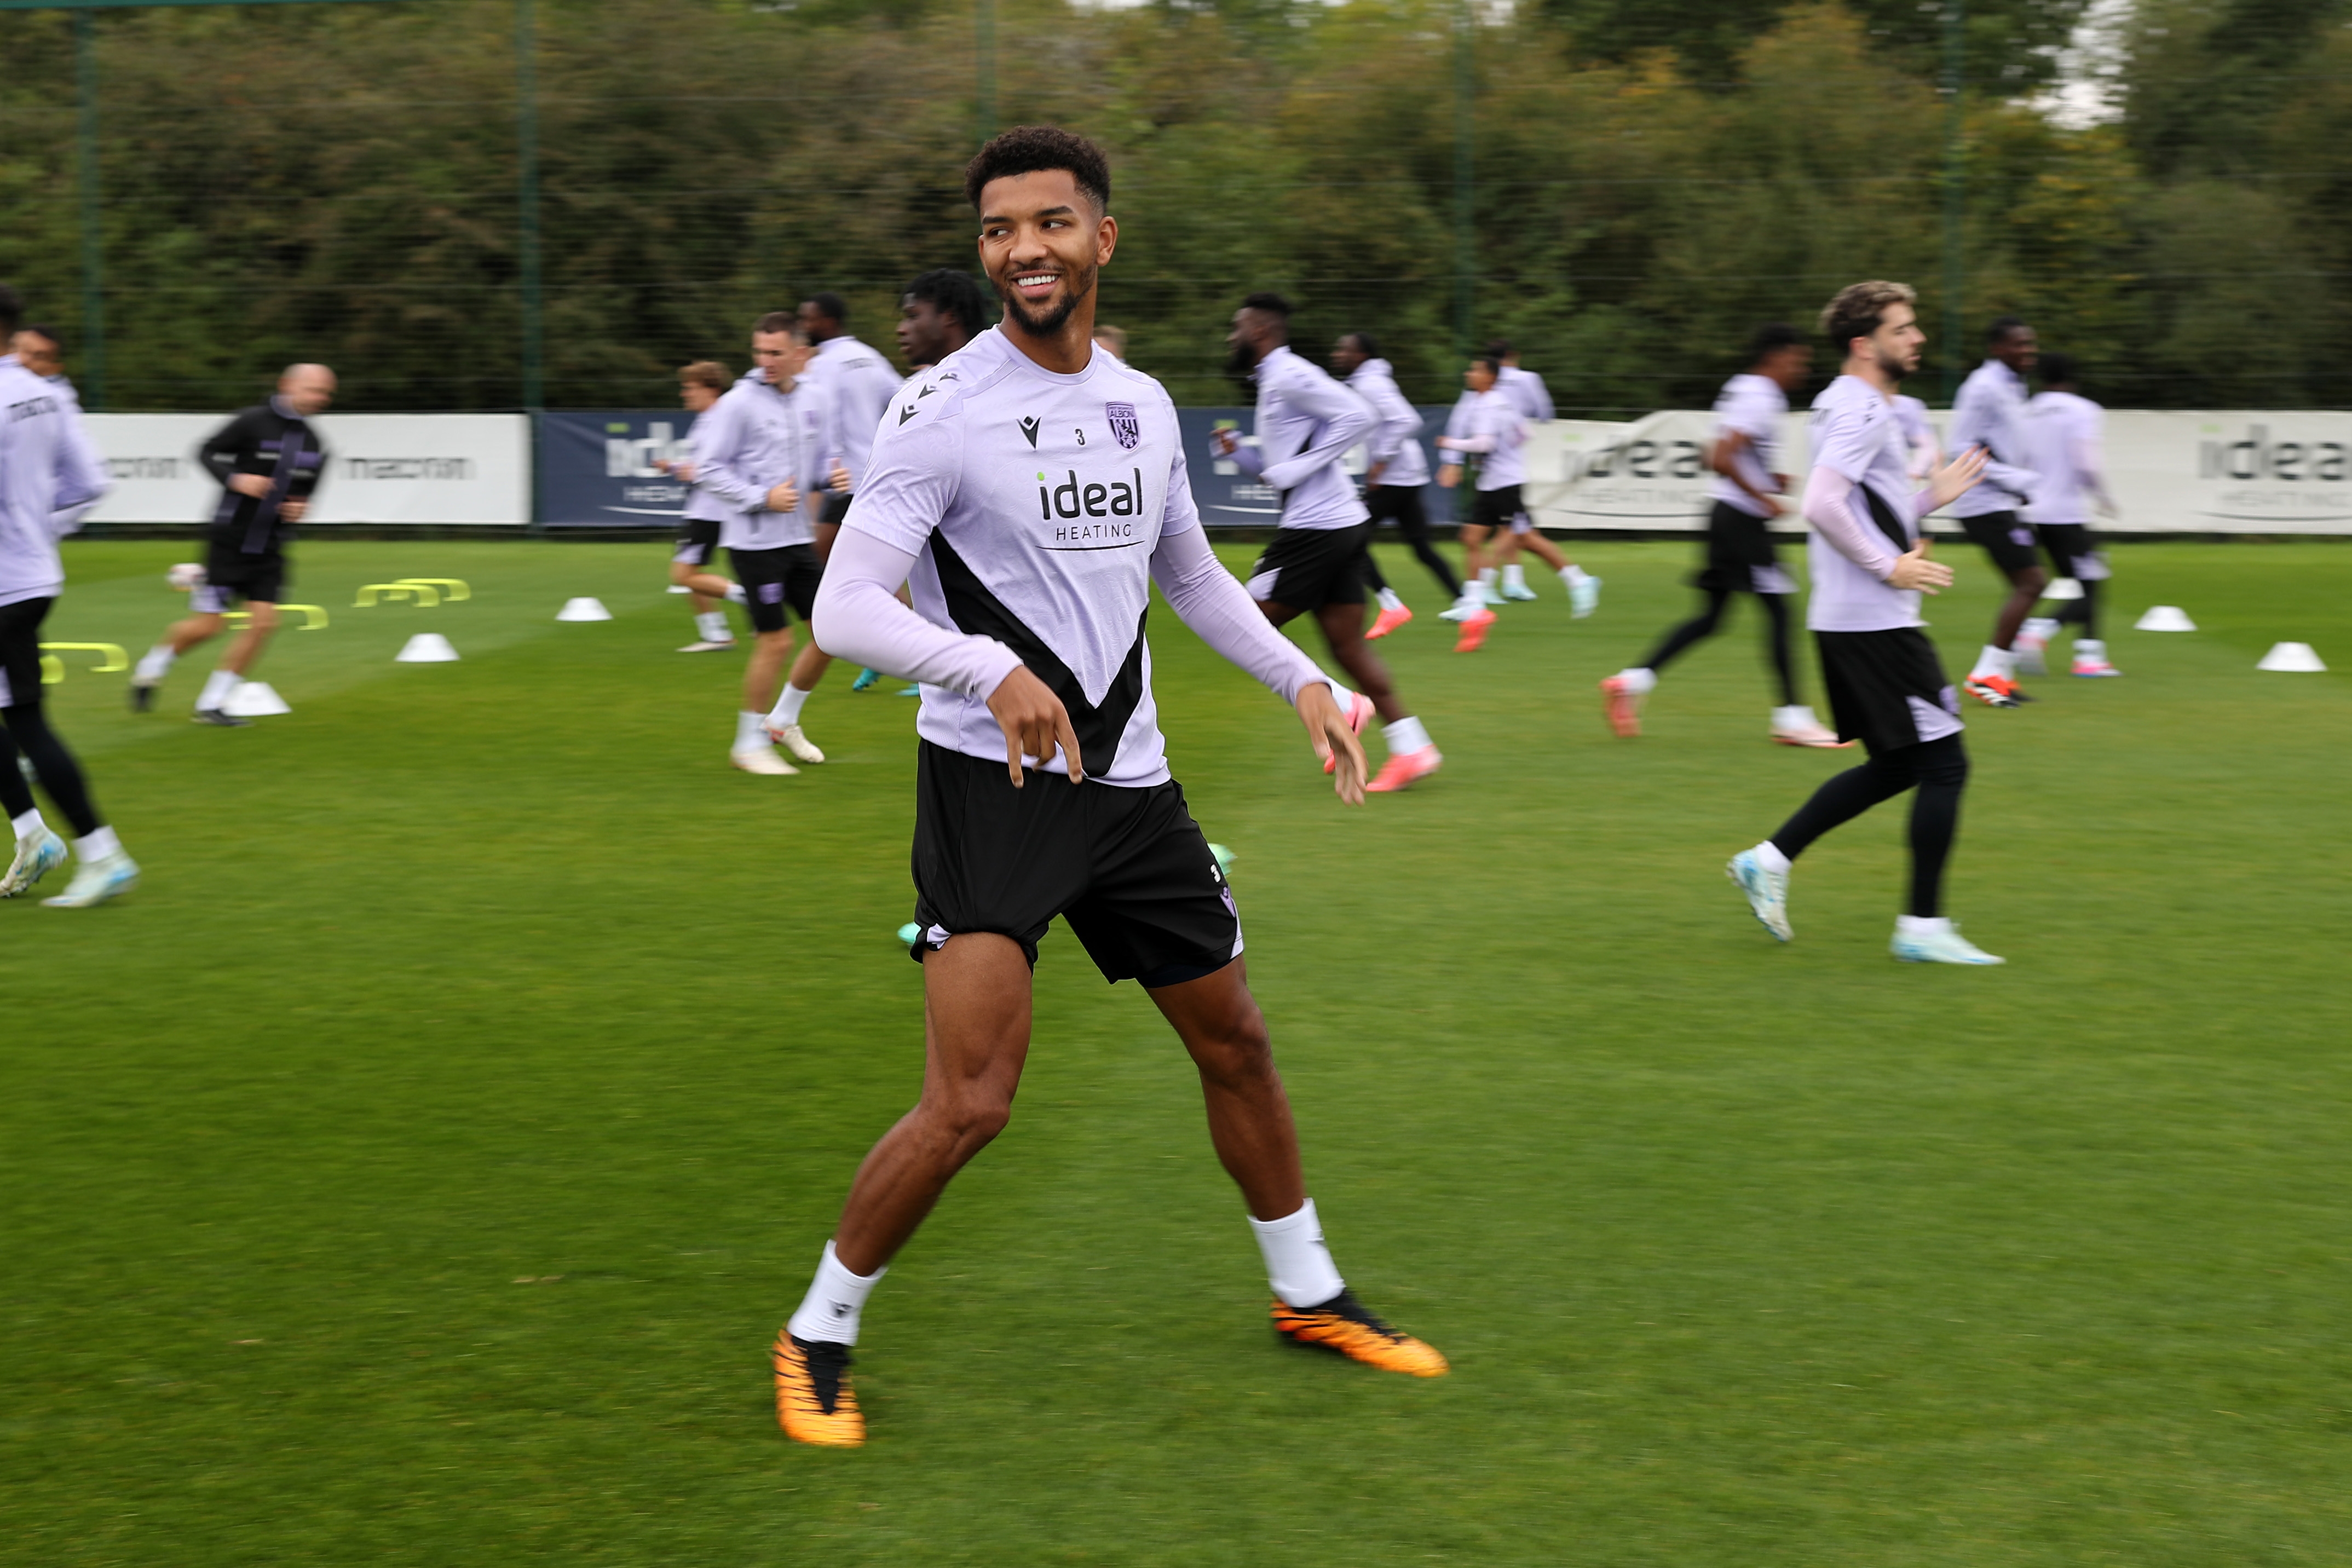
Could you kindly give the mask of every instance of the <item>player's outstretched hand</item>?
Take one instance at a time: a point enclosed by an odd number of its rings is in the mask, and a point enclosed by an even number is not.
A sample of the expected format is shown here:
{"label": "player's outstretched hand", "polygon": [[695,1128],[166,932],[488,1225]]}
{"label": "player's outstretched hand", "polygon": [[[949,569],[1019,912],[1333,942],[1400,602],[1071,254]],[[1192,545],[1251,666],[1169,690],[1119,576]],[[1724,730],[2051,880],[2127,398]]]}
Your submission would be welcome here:
{"label": "player's outstretched hand", "polygon": [[1335,792],[1345,804],[1360,806],[1365,799],[1366,762],[1360,742],[1342,715],[1328,686],[1318,681],[1300,688],[1296,710],[1307,731],[1318,763],[1331,761],[1336,754],[1337,763],[1332,772]]}
{"label": "player's outstretched hand", "polygon": [[1976,485],[1982,476],[1988,455],[1983,447],[1970,447],[1931,475],[1930,492],[1933,499],[1930,510],[1940,509]]}
{"label": "player's outstretched hand", "polygon": [[1040,759],[1041,764],[1061,748],[1072,784],[1082,783],[1084,776],[1079,744],[1064,704],[1042,680],[1024,667],[1015,667],[988,698],[988,706],[1006,737],[1008,769],[1013,787],[1025,787],[1022,759],[1024,754]]}
{"label": "player's outstretched hand", "polygon": [[765,499],[767,510],[777,513],[786,513],[797,510],[800,506],[800,494],[793,481],[787,480],[771,488]]}
{"label": "player's outstretched hand", "polygon": [[1886,581],[1890,586],[1906,590],[1916,590],[1934,595],[1951,584],[1954,574],[1949,566],[1928,559],[1931,542],[1924,533],[1909,551],[1898,557]]}

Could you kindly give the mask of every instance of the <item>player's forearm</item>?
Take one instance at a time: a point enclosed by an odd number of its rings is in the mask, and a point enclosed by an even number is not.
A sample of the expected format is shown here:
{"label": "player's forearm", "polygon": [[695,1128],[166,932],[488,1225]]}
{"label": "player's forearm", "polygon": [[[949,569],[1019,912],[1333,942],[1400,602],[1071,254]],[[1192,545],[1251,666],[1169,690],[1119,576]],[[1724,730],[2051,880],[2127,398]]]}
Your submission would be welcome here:
{"label": "player's forearm", "polygon": [[915,556],[848,525],[844,527],[831,553],[813,611],[811,636],[827,654],[984,700],[1021,661],[1012,649],[992,638],[958,633],[926,620],[896,596],[914,563]]}
{"label": "player's forearm", "polygon": [[1196,527],[1161,536],[1151,561],[1152,577],[1180,619],[1214,650],[1266,685],[1286,701],[1295,703],[1301,687],[1328,680],[1301,650],[1272,626],[1243,584],[1216,560],[1203,530]]}
{"label": "player's forearm", "polygon": [[1255,478],[1262,476],[1265,467],[1262,450],[1257,447],[1240,444],[1238,442],[1227,456],[1242,471]]}
{"label": "player's forearm", "polygon": [[1893,574],[1896,559],[1877,526],[1859,513],[1867,503],[1853,493],[1856,487],[1843,475],[1831,468],[1816,467],[1808,479],[1802,510],[1809,524],[1837,552],[1883,581]]}

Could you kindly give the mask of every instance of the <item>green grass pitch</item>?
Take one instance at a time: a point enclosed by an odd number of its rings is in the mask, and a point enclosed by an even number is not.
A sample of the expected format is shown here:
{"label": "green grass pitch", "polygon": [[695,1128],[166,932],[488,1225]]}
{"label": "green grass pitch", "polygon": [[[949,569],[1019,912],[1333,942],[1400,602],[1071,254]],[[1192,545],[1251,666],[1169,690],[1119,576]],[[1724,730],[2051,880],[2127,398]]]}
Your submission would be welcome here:
{"label": "green grass pitch", "polygon": [[[1422,617],[1384,647],[1449,761],[1426,786],[1340,808],[1283,709],[1160,613],[1157,682],[1174,764],[1210,837],[1231,846],[1251,953],[1338,1259],[1364,1299],[1454,1358],[1449,1379],[1409,1381],[1277,1345],[1243,1211],[1211,1155],[1181,1052],[1134,987],[1106,988],[1066,931],[1045,942],[1032,1064],[1011,1130],[967,1172],[876,1294],[858,1358],[871,1445],[850,1454],[788,1446],[773,1426],[765,1348],[803,1287],[856,1159],[915,1094],[920,973],[903,954],[914,703],[830,678],[806,721],[834,760],[794,779],[752,779],[726,766],[739,661],[672,653],[691,631],[656,545],[308,542],[291,597],[329,606],[330,628],[281,634],[262,671],[295,711],[233,733],[187,724],[201,655],[144,719],[122,710],[122,679],[76,668],[51,697],[146,883],[95,912],[1,905],[0,1560],[14,1564],[1558,1563],[1768,1568],[2343,1563],[2352,1558],[2352,1019],[2346,954],[2352,680],[2253,669],[2288,637],[2352,669],[2344,545],[2120,546],[2110,682],[2041,679],[2032,708],[1969,714],[1975,772],[1950,897],[2002,970],[1904,967],[1885,954],[1902,872],[1899,806],[1824,840],[1797,871],[1793,946],[1771,943],[1720,872],[1849,755],[1770,747],[1753,606],[1664,682],[1638,742],[1609,735],[1592,688],[1688,608],[1688,545],[1587,545],[1608,586],[1599,616],[1573,623],[1554,584],[1462,658],[1417,565],[1382,552]],[[52,637],[145,646],[180,603],[161,582],[181,542],[76,543]],[[1994,602],[1983,562],[1954,545],[1960,586],[1932,607],[1949,667],[1964,669]],[[352,609],[356,586],[414,573],[470,579],[469,603]],[[445,632],[462,663],[394,665],[405,637]],[[2149,603],[2188,606],[2196,636],[2129,630]],[[616,621],[555,624],[571,595],[601,595]]]}

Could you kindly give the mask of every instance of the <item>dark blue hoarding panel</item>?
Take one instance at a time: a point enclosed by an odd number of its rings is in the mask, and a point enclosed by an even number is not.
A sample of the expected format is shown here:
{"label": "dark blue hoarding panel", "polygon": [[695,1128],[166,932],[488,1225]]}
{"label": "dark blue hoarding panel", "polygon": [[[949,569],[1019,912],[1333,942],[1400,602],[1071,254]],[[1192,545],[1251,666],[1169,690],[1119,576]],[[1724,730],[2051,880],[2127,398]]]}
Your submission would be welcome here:
{"label": "dark blue hoarding panel", "polygon": [[[555,527],[667,527],[680,519],[688,487],[667,476],[659,465],[686,456],[684,438],[694,417],[681,411],[611,410],[543,413],[536,420],[538,519]],[[1221,426],[1250,432],[1255,415],[1249,406],[1179,408],[1180,425],[1195,502],[1206,525],[1274,527],[1279,522],[1279,498],[1229,460],[1213,456],[1211,433]],[[1431,441],[1443,430],[1448,406],[1424,405],[1423,446],[1434,473],[1438,458]],[[1451,521],[1453,492],[1431,484],[1424,492],[1425,511],[1433,523]],[[1349,467],[1360,472],[1360,449]]]}
{"label": "dark blue hoarding panel", "polygon": [[614,410],[543,413],[537,419],[538,516],[550,526],[670,527],[681,517],[688,487],[665,474],[658,464],[685,457],[684,438],[694,416],[682,411]]}
{"label": "dark blue hoarding panel", "polygon": [[[1247,406],[1189,407],[1178,409],[1187,466],[1197,507],[1206,526],[1278,526],[1280,498],[1230,460],[1215,458],[1211,442],[1215,428],[1231,427],[1246,434],[1254,428],[1254,410]],[[1421,439],[1433,475],[1438,466],[1433,438],[1444,432],[1448,405],[1421,406],[1424,420]],[[1424,489],[1424,510],[1433,524],[1452,521],[1451,500],[1454,493],[1432,484]],[[1361,449],[1350,455],[1349,469],[1362,472]]]}

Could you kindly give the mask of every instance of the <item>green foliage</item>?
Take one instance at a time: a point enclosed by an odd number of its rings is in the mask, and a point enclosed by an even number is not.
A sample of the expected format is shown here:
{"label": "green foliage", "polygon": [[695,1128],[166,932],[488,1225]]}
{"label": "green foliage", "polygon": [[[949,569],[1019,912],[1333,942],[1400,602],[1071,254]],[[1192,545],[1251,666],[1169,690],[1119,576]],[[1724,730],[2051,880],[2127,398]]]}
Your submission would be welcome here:
{"label": "green foliage", "polygon": [[[2083,358],[2108,402],[2150,405],[2352,400],[2352,321],[2334,284],[2352,269],[2352,45],[2343,0],[2149,0],[2120,30],[2120,121],[2084,128],[2052,116],[2036,97],[2082,0],[1971,5],[1962,154],[1964,297],[1944,299],[1948,104],[1938,87],[1942,9],[1883,0],[1736,0],[1682,7],[1563,0],[1549,7],[1476,11],[1473,66],[1475,337],[1509,335],[1570,409],[1612,415],[1707,399],[1759,321],[1809,321],[1836,286],[1870,274],[1913,281],[1932,336],[2014,310]],[[521,398],[515,12],[504,0],[107,13],[99,17],[110,407],[220,407],[298,356],[339,365],[349,407],[509,407]],[[541,0],[538,20],[547,401],[559,407],[665,403],[675,364],[711,355],[740,364],[750,320],[823,287],[851,300],[854,330],[885,347],[903,280],[973,255],[960,174],[979,133],[976,11],[964,0],[863,5]],[[1049,120],[1097,135],[1114,151],[1122,249],[1103,280],[1102,316],[1129,330],[1134,357],[1188,403],[1230,400],[1222,336],[1234,299],[1263,286],[1294,294],[1305,347],[1360,326],[1379,332],[1414,396],[1445,398],[1457,378],[1455,0],[1176,0],[1129,8],[996,0],[991,92],[998,124]],[[70,334],[80,325],[70,32],[55,13],[0,18],[12,70],[0,87],[0,268]]]}

